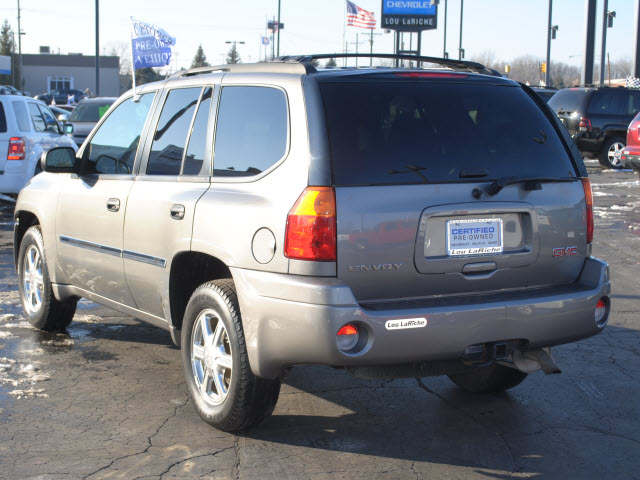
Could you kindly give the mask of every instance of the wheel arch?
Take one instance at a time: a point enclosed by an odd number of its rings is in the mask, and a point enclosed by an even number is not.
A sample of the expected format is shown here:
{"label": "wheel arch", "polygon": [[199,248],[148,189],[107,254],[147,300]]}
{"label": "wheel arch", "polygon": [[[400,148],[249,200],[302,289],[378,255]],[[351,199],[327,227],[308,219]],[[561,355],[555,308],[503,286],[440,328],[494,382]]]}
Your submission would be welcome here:
{"label": "wheel arch", "polygon": [[26,210],[15,211],[14,217],[16,224],[14,231],[14,264],[17,270],[18,262],[18,256],[21,242],[27,230],[34,225],[41,225],[39,218],[34,212]]}
{"label": "wheel arch", "polygon": [[[171,323],[172,330],[180,331],[187,304],[191,296],[197,287],[208,281],[226,278],[232,278],[231,271],[225,262],[214,256],[206,253],[195,251],[185,251],[175,255],[171,263],[169,279],[169,296]],[[179,335],[173,335],[175,343],[179,343]]]}

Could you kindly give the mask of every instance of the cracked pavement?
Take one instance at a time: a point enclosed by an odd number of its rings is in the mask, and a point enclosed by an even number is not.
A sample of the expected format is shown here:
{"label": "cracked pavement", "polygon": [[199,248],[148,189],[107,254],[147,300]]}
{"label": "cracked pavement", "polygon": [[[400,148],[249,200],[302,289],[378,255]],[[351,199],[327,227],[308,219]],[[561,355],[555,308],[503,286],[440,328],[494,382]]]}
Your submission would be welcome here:
{"label": "cracked pavement", "polygon": [[613,314],[608,328],[596,337],[554,349],[554,357],[564,373],[548,376],[538,372],[504,395],[476,395],[462,392],[445,377],[383,381],[360,380],[332,368],[312,366],[293,368],[286,379],[274,415],[258,427],[236,436],[215,430],[199,419],[187,394],[179,350],[173,346],[166,331],[84,300],[66,334],[43,333],[30,328],[22,317],[12,259],[11,204],[0,203],[0,478],[5,479],[270,479],[322,480],[383,478],[388,479],[640,479],[640,274],[640,183],[632,173],[590,169],[595,198],[596,228],[594,254],[610,263],[613,283]]}

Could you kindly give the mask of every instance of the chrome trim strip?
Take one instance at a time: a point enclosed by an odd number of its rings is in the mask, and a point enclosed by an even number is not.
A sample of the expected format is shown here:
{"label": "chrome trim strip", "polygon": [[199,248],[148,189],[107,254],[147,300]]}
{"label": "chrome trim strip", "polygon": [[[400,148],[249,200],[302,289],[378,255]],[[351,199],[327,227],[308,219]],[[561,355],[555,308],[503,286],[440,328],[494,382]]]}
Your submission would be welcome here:
{"label": "chrome trim strip", "polygon": [[126,259],[132,260],[144,263],[163,268],[166,268],[166,260],[161,258],[135,252],[127,250],[123,250],[123,257]]}
{"label": "chrome trim strip", "polygon": [[61,242],[74,246],[118,257],[122,257],[122,252],[120,249],[99,244],[91,242],[69,237],[61,235],[60,234],[59,238]]}
{"label": "chrome trim strip", "polygon": [[61,235],[60,234],[59,239],[63,243],[97,252],[148,264],[162,268],[166,268],[167,263],[165,259],[127,250],[123,250],[87,241]]}

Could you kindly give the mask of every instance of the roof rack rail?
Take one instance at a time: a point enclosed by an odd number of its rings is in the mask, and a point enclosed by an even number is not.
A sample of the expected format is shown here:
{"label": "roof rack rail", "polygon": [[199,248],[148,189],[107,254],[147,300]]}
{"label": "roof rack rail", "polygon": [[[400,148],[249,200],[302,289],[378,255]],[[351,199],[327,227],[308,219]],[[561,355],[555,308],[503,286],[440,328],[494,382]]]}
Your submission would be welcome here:
{"label": "roof rack rail", "polygon": [[572,85],[568,88],[629,88],[622,85],[614,85],[606,84],[608,85],[594,84],[575,84],[577,85]]}
{"label": "roof rack rail", "polygon": [[179,78],[218,72],[231,73],[275,73],[304,74],[313,73],[317,70],[311,64],[305,65],[300,62],[284,62],[274,62],[242,64],[243,63],[191,68],[178,71],[168,78]]}
{"label": "roof rack rail", "polygon": [[314,60],[334,58],[376,58],[406,60],[418,62],[437,64],[457,71],[465,71],[493,76],[503,76],[499,72],[476,62],[462,60],[448,59],[436,57],[420,56],[405,54],[382,54],[378,53],[366,54],[349,54],[336,53],[332,54],[293,55],[277,57],[274,62],[292,62],[309,63]]}

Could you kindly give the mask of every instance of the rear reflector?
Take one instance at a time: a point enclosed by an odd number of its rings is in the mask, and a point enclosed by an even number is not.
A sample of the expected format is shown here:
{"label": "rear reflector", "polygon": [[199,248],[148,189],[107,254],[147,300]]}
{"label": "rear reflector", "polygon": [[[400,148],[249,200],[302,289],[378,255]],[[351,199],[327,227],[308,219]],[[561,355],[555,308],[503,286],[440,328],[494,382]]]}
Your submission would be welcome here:
{"label": "rear reflector", "polygon": [[8,149],[7,160],[22,160],[25,158],[26,146],[25,139],[17,137],[12,137],[9,141],[9,145]]}
{"label": "rear reflector", "polygon": [[599,327],[603,327],[606,323],[607,305],[605,301],[605,296],[598,301],[596,307],[594,317],[595,322]]}
{"label": "rear reflector", "polygon": [[398,77],[413,78],[438,78],[461,79],[467,78],[470,76],[466,74],[451,73],[439,72],[401,72],[393,74]]}
{"label": "rear reflector", "polygon": [[284,253],[287,258],[294,259],[316,261],[336,261],[336,247],[337,239],[335,193],[333,187],[307,187],[300,196],[288,214],[285,238],[285,244]]}
{"label": "rear reflector", "polygon": [[591,186],[589,178],[582,178],[583,188],[584,190],[586,207],[585,214],[585,220],[587,232],[587,243],[592,243],[593,240],[594,228],[593,199]]}
{"label": "rear reflector", "polygon": [[345,324],[337,333],[336,343],[339,349],[345,352],[352,350],[357,344],[359,339],[359,332],[356,326],[349,324]]}

